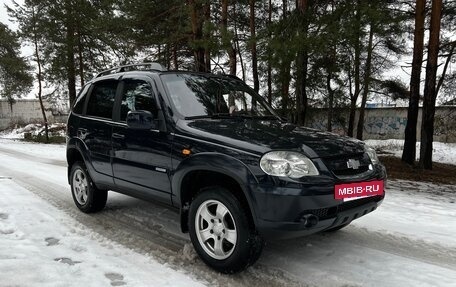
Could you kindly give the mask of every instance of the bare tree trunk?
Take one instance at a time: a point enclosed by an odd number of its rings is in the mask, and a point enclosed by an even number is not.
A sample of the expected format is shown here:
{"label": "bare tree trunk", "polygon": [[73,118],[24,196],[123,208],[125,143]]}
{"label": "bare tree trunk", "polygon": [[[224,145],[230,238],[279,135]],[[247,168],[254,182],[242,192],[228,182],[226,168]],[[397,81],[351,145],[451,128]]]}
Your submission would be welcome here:
{"label": "bare tree trunk", "polygon": [[356,113],[356,101],[354,97],[351,97],[350,101],[349,120],[349,124],[347,134],[348,136],[353,137],[354,124]]}
{"label": "bare tree trunk", "polygon": [[[229,66],[231,75],[236,75],[237,66],[236,55],[236,50],[233,46],[233,40],[230,36],[228,30],[228,4],[229,0],[222,0],[221,26],[222,36],[222,45],[227,51],[229,58]],[[233,3],[233,15],[236,11],[235,3]],[[235,30],[237,27],[235,24]]]}
{"label": "bare tree trunk", "polygon": [[165,61],[167,70],[170,70],[171,66],[170,48],[170,45],[171,44],[167,43],[165,45]]}
{"label": "bare tree trunk", "polygon": [[37,75],[38,87],[38,96],[41,110],[45,127],[45,133],[46,143],[49,143],[49,134],[48,123],[44,105],[43,103],[42,94],[42,66],[41,59],[39,51],[39,44],[38,37],[36,29],[37,21],[34,8],[32,8],[33,26],[33,41],[34,46],[35,58],[37,65],[38,71]]}
{"label": "bare tree trunk", "polygon": [[202,9],[201,3],[197,0],[187,0],[190,7],[190,15],[192,31],[192,37],[194,43],[198,43],[196,47],[195,47],[193,51],[195,59],[195,65],[196,71],[201,72],[206,72],[206,67],[205,60],[206,56],[204,47],[202,47],[200,43],[203,39],[203,23],[202,18],[199,14]]}
{"label": "bare tree trunk", "polygon": [[289,91],[291,78],[291,74],[290,67],[291,63],[287,62],[288,63],[285,63],[281,70],[281,86],[282,106],[282,114],[283,116],[287,116],[287,112],[289,112]]}
{"label": "bare tree trunk", "polygon": [[446,60],[445,63],[444,68],[438,82],[436,89],[436,94],[437,96],[439,92],[441,87],[442,86],[450,63],[454,54],[456,46],[456,42],[451,43],[451,47]]}
{"label": "bare tree trunk", "polygon": [[[337,65],[337,44],[331,41],[328,62],[326,66],[327,72],[327,79],[326,83],[328,94],[328,102],[327,125],[327,131],[332,132],[332,125],[334,114],[334,91],[331,86],[331,80],[333,79],[333,75],[335,71],[334,69]],[[335,3],[331,3],[331,12],[334,12],[335,8]]]}
{"label": "bare tree trunk", "polygon": [[235,42],[236,40],[237,49],[236,49],[238,52],[240,63],[242,75],[242,80],[245,81],[246,79],[245,65],[244,65],[242,53],[240,46],[239,40],[237,36]]}
{"label": "bare tree trunk", "polygon": [[327,125],[327,131],[331,132],[332,130],[333,112],[334,92],[331,87],[332,72],[330,67],[328,70],[328,72],[326,82],[327,89],[328,93],[328,106]]}
{"label": "bare tree trunk", "polygon": [[[287,59],[282,61],[280,71],[280,87],[282,107],[282,114],[283,116],[287,116],[287,114],[289,106],[289,90],[291,78],[291,61]],[[287,10],[288,2],[287,0],[283,0],[282,2],[283,12],[283,19],[285,20],[287,17],[288,12]]]}
{"label": "bare tree trunk", "polygon": [[76,77],[74,51],[75,38],[74,17],[72,11],[73,7],[71,5],[71,0],[65,0],[66,20],[66,54],[66,60],[67,80],[68,92],[70,107],[72,106],[76,98]]}
{"label": "bare tree trunk", "polygon": [[[204,21],[208,23],[209,23],[211,19],[210,20],[211,14],[210,15],[211,9],[210,11],[211,6],[210,1],[205,2],[203,7],[204,11]],[[211,72],[211,58],[210,49],[206,47],[205,50],[205,61],[206,69],[205,67],[206,72]],[[207,31],[206,35],[204,35],[206,41],[210,41],[211,37],[210,31]]]}
{"label": "bare tree trunk", "polygon": [[[269,105],[273,104],[272,103],[272,73],[271,56],[271,52],[268,47],[267,71],[267,86],[268,90],[267,93],[267,97]],[[269,0],[268,11],[268,25],[271,25],[272,21],[272,0]],[[269,30],[268,35],[270,39],[272,37],[272,33],[269,28]]]}
{"label": "bare tree trunk", "polygon": [[415,24],[413,56],[410,83],[410,93],[408,111],[406,128],[405,129],[405,136],[404,147],[401,160],[409,164],[414,164],[416,157],[416,143],[417,139],[416,132],[419,107],[420,89],[421,74],[423,55],[424,39],[425,7],[425,0],[416,0]]}
{"label": "bare tree trunk", "polygon": [[174,44],[172,48],[173,65],[175,70],[178,70],[179,69],[178,64],[178,57],[177,53],[176,44]]}
{"label": "bare tree trunk", "polygon": [[350,110],[348,130],[347,132],[348,136],[353,137],[354,133],[354,127],[356,108],[356,103],[360,93],[360,69],[361,41],[361,1],[357,0],[356,15],[355,14],[356,20],[355,31],[356,35],[354,63],[354,83],[355,87],[353,95],[350,100]]}
{"label": "bare tree trunk", "polygon": [[425,169],[432,169],[432,155],[433,143],[434,123],[436,95],[436,77],[439,46],[442,4],[442,0],[432,0],[431,20],[429,36],[428,55],[426,70],[426,74],[424,92],[423,111],[422,118],[421,135],[420,158],[419,165]]}
{"label": "bare tree trunk", "polygon": [[364,81],[362,98],[357,127],[357,138],[361,140],[363,139],[364,121],[365,108],[367,100],[371,78],[372,55],[373,51],[373,33],[374,35],[372,24],[370,26],[368,45],[367,50],[367,56],[365,65],[364,76]]}
{"label": "bare tree trunk", "polygon": [[79,74],[81,87],[84,86],[85,81],[84,80],[84,73],[83,54],[83,48],[82,37],[80,29],[80,23],[78,23],[77,28],[77,38],[78,44],[77,42],[78,50],[78,56],[79,70]]}
{"label": "bare tree trunk", "polygon": [[258,93],[259,91],[259,84],[258,67],[256,39],[255,15],[255,0],[249,0],[250,16],[250,24],[251,44],[252,66],[252,71],[254,87],[254,91]]}
{"label": "bare tree trunk", "polygon": [[[308,51],[307,46],[303,46],[298,53],[297,58],[296,67],[297,65],[297,75],[296,83],[297,85],[296,94],[297,104],[296,102],[297,120],[297,125],[304,125],[307,107],[307,91],[308,55]],[[308,0],[297,0],[297,8],[299,12],[299,23],[300,27],[299,31],[300,37],[304,38],[304,42],[306,42],[308,25],[307,15],[308,5]]]}

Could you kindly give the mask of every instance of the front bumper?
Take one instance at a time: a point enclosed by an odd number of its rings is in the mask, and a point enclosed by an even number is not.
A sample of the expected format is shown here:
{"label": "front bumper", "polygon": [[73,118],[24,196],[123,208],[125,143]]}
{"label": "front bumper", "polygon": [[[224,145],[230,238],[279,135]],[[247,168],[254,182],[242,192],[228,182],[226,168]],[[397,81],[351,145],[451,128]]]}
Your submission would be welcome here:
{"label": "front bumper", "polygon": [[[334,186],[335,182],[315,183],[309,184],[285,186],[257,185],[253,190],[254,199],[256,206],[256,226],[258,231],[264,238],[273,239],[277,239],[299,237],[308,235],[347,224],[354,220],[367,214],[375,210],[383,201],[385,194],[378,196],[367,197],[345,202],[334,199]],[[386,173],[383,172],[371,178],[362,181],[379,180],[386,180]],[[308,219],[310,215],[314,220],[310,225]]]}
{"label": "front bumper", "polygon": [[304,221],[292,222],[286,222],[268,221],[260,219],[258,221],[258,231],[264,238],[273,239],[282,239],[300,237],[309,235],[350,223],[350,222],[367,214],[375,210],[383,201],[383,196],[381,200],[377,198],[374,200],[379,200],[363,204],[345,211],[340,212],[329,218],[322,218],[318,217],[318,222],[313,226],[308,226],[308,223]]}

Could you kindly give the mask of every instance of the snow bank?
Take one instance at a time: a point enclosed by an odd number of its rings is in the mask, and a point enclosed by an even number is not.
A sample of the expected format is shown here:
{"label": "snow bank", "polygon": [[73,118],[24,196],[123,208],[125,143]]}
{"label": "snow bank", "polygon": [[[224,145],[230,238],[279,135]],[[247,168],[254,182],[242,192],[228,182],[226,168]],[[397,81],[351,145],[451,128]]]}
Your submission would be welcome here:
{"label": "snow bank", "polygon": [[[32,123],[34,124],[29,124],[23,127],[19,127],[12,129],[5,130],[0,132],[0,138],[13,139],[24,139],[24,134],[28,133],[33,136],[45,135],[45,125],[37,123]],[[65,137],[66,123],[53,123],[48,126],[48,129],[51,136],[60,136]]]}
{"label": "snow bank", "polygon": [[[451,143],[433,142],[433,161],[435,162],[451,164],[456,164],[456,143]],[[404,140],[389,139],[387,140],[365,140],[366,144],[373,147],[377,150],[379,154],[391,154],[397,157],[401,157],[404,143]],[[417,155],[419,158],[420,150],[420,144],[419,141],[416,145],[416,149]]]}

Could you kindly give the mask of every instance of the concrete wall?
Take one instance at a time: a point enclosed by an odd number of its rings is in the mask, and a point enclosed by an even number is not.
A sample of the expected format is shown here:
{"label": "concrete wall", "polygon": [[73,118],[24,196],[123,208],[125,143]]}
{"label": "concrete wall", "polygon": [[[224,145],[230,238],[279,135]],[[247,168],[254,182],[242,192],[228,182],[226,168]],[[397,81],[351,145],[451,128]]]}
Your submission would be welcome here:
{"label": "concrete wall", "polygon": [[[365,110],[365,119],[363,135],[363,139],[404,139],[405,128],[407,123],[407,108],[374,108]],[[456,142],[456,107],[436,107],[435,125],[434,140],[442,142]],[[327,109],[311,109],[305,126],[323,130],[327,129]],[[348,124],[348,110],[336,109],[333,122],[333,132],[340,134],[346,134]],[[420,140],[421,118],[422,109],[420,108],[418,117],[417,134],[417,139]],[[355,119],[355,130],[354,134],[356,135],[356,128],[359,115],[358,110]]]}
{"label": "concrete wall", "polygon": [[[16,124],[25,124],[35,122],[43,122],[42,112],[40,106],[38,99],[19,99],[15,101],[12,105],[5,99],[0,99],[0,131]],[[49,123],[56,121],[52,112],[49,108],[49,106],[46,102],[44,104],[46,109],[48,109],[46,113]]]}
{"label": "concrete wall", "polygon": [[[366,109],[365,116],[364,130],[363,134],[365,139],[403,139],[407,120],[407,108],[373,108],[371,109]],[[43,121],[38,99],[18,99],[12,106],[4,99],[0,99],[0,130],[7,128],[16,124],[23,124]],[[436,110],[434,140],[444,142],[456,142],[456,107],[437,107]],[[306,126],[322,130],[326,130],[327,126],[327,109],[310,109],[306,123]],[[333,132],[340,134],[346,134],[348,125],[348,109],[335,109],[333,119]],[[49,123],[56,122],[66,122],[66,115],[54,115],[50,109],[46,112]],[[418,141],[420,137],[421,117],[421,108],[418,117],[417,135]],[[355,119],[355,136],[356,132],[357,121],[359,114],[357,111]],[[49,106],[46,102],[44,106],[48,109]]]}

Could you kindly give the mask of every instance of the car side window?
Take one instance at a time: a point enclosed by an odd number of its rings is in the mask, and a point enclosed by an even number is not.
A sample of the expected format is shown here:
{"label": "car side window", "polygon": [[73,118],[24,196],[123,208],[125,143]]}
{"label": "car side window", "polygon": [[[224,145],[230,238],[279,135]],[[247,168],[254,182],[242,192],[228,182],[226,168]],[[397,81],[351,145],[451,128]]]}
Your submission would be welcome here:
{"label": "car side window", "polygon": [[112,112],[115,100],[116,91],[118,82],[115,80],[108,80],[95,83],[90,96],[87,107],[86,115],[93,116],[110,119],[112,118]]}
{"label": "car side window", "polygon": [[76,99],[75,103],[74,103],[72,111],[77,114],[82,114],[87,94],[90,87],[90,85],[86,85],[81,91],[77,98]]}
{"label": "car side window", "polygon": [[156,103],[150,83],[143,80],[136,80],[128,79],[124,81],[124,86],[120,108],[120,120],[125,122],[128,111],[144,110],[150,111],[156,119],[158,112]]}

